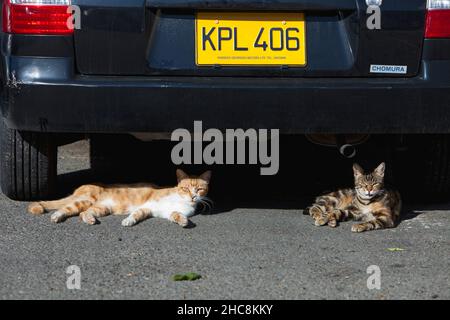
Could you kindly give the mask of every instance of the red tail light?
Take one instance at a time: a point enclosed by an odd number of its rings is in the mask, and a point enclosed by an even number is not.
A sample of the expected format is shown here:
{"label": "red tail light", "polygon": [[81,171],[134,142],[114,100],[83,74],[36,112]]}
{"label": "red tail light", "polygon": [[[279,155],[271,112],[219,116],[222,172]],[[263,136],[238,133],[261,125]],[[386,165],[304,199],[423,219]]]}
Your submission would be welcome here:
{"label": "red tail light", "polygon": [[425,38],[450,38],[450,0],[428,0],[428,8],[425,34]]}
{"label": "red tail light", "polygon": [[3,31],[7,33],[22,34],[64,35],[73,34],[73,28],[70,28],[68,21],[72,14],[68,12],[71,0],[5,0],[3,7]]}

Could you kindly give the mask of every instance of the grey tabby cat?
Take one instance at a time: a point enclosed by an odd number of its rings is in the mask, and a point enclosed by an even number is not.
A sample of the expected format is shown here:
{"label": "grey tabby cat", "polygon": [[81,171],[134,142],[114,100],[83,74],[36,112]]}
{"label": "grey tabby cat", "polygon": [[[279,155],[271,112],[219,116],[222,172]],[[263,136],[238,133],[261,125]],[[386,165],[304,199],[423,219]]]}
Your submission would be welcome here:
{"label": "grey tabby cat", "polygon": [[331,227],[336,227],[339,221],[351,220],[360,221],[360,222],[352,226],[352,232],[361,232],[378,229],[390,228],[394,227],[399,220],[401,208],[401,198],[399,192],[395,190],[385,188],[384,182],[385,170],[385,163],[381,163],[372,173],[365,174],[362,168],[357,164],[353,165],[355,188],[343,189],[321,196],[317,197],[314,204],[305,209],[304,213],[312,216],[317,226],[327,225]]}

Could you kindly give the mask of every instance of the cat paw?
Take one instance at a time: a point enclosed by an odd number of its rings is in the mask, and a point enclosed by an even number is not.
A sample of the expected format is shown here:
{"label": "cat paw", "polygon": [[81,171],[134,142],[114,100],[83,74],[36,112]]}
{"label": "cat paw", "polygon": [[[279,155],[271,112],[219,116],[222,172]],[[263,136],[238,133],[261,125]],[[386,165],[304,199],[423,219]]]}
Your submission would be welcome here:
{"label": "cat paw", "polygon": [[173,213],[170,220],[175,223],[183,227],[187,227],[189,225],[189,221],[187,217],[179,213]]}
{"label": "cat paw", "polygon": [[128,217],[124,219],[121,224],[125,227],[129,227],[133,226],[138,222],[132,217]]}
{"label": "cat paw", "polygon": [[189,221],[188,218],[187,218],[184,216],[181,217],[183,218],[179,218],[181,219],[177,222],[182,228],[183,226],[183,228],[188,226],[189,225]]}
{"label": "cat paw", "polygon": [[36,202],[37,203],[31,203],[28,207],[28,212],[34,215],[40,215],[44,213],[45,211],[43,206]]}
{"label": "cat paw", "polygon": [[91,213],[85,213],[80,215],[83,222],[89,225],[93,225],[97,224],[98,221],[97,220]]}
{"label": "cat paw", "polygon": [[315,225],[318,226],[322,226],[327,224],[328,222],[328,220],[324,217],[320,217],[316,219],[315,220]]}
{"label": "cat paw", "polygon": [[57,211],[51,215],[51,221],[54,223],[60,223],[64,221],[65,221],[66,218],[64,213],[59,211]]}
{"label": "cat paw", "polygon": [[366,225],[364,224],[356,224],[352,226],[351,230],[352,232],[359,233],[367,230]]}
{"label": "cat paw", "polygon": [[328,223],[328,226],[334,228],[337,226],[337,220],[335,219],[330,219]]}

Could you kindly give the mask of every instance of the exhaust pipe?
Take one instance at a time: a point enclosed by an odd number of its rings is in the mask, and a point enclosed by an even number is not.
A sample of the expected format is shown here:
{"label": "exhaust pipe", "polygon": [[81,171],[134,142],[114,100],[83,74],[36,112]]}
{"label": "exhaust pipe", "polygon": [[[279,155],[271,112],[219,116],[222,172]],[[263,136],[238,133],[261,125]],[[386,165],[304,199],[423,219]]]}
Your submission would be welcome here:
{"label": "exhaust pipe", "polygon": [[350,159],[356,156],[356,149],[354,145],[347,143],[345,137],[341,135],[336,135],[337,146],[340,154],[345,157],[345,158]]}
{"label": "exhaust pipe", "polygon": [[354,158],[357,155],[356,146],[365,142],[369,139],[370,135],[368,134],[305,134],[306,138],[311,142],[315,144],[328,147],[337,148],[338,152],[343,156],[348,159]]}

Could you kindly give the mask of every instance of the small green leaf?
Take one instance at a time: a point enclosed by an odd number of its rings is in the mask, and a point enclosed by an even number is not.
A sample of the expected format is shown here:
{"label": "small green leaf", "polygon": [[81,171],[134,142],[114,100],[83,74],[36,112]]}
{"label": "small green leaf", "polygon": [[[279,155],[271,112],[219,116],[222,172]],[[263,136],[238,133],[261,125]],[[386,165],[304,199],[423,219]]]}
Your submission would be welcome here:
{"label": "small green leaf", "polygon": [[186,280],[184,275],[176,274],[178,275],[174,275],[172,278],[173,281],[181,281]]}
{"label": "small green leaf", "polygon": [[200,275],[196,273],[187,273],[185,274],[177,274],[172,277],[172,280],[175,281],[193,281],[197,280],[201,278],[201,275]]}
{"label": "small green leaf", "polygon": [[400,248],[387,248],[387,250],[393,252],[400,251],[404,251],[404,249]]}

